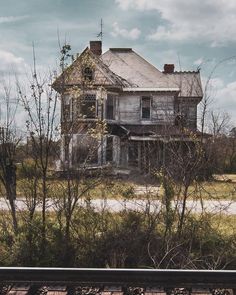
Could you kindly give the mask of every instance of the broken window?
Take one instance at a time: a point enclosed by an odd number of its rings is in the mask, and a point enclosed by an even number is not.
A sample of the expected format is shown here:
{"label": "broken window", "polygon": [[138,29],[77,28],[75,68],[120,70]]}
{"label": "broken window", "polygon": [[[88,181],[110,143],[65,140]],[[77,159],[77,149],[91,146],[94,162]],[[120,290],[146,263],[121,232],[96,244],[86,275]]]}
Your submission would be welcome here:
{"label": "broken window", "polygon": [[114,120],[115,118],[115,109],[116,97],[114,95],[108,94],[106,104],[106,119]]}
{"label": "broken window", "polygon": [[96,94],[86,94],[81,98],[80,109],[80,115],[86,118],[95,118],[96,116]]}
{"label": "broken window", "polygon": [[84,79],[88,81],[92,81],[93,77],[93,71],[90,67],[86,67],[85,69],[84,67],[83,73]]}
{"label": "broken window", "polygon": [[142,106],[142,119],[150,119],[151,110],[150,105],[151,107],[151,98],[149,97],[142,97],[141,108]]}

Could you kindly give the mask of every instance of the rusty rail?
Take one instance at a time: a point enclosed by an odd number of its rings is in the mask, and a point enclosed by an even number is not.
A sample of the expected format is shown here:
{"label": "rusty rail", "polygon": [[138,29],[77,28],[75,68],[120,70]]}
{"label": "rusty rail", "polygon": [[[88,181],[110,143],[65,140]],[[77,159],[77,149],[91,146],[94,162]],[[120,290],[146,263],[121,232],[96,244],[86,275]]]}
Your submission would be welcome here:
{"label": "rusty rail", "polygon": [[173,288],[219,288],[236,289],[236,270],[179,270],[129,269],[100,269],[78,268],[36,268],[28,267],[24,268],[20,267],[0,267],[0,284],[58,284],[62,285],[101,286],[120,286],[124,287],[129,286],[152,287]]}

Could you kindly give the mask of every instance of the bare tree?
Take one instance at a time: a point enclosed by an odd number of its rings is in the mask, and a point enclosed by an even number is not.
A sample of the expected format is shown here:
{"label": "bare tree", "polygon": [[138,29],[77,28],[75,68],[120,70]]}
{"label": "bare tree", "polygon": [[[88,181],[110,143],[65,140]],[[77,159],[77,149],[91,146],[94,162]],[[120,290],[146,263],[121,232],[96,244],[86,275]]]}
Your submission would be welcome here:
{"label": "bare tree", "polygon": [[41,185],[41,190],[40,197],[42,204],[42,225],[41,229],[42,241],[42,254],[43,256],[46,238],[46,208],[48,196],[49,195],[47,182],[48,180],[50,155],[53,153],[53,140],[55,136],[55,132],[57,127],[57,119],[56,115],[58,96],[51,86],[53,79],[53,75],[49,73],[46,77],[42,77],[37,69],[35,53],[33,47],[33,68],[29,88],[26,92],[18,80],[18,91],[20,100],[22,103],[28,117],[26,125],[31,146],[31,157],[33,158],[36,170],[38,169],[39,175],[36,175],[36,182]]}
{"label": "bare tree", "polygon": [[10,80],[3,79],[1,85],[3,86],[1,98],[1,107],[3,107],[4,112],[0,114],[1,118],[0,137],[0,180],[3,186],[4,190],[2,194],[6,196],[6,197],[9,202],[11,215],[12,215],[13,227],[16,235],[18,231],[18,224],[16,214],[16,208],[15,204],[16,196],[16,165],[15,160],[16,150],[17,146],[20,141],[20,136],[15,124],[15,116],[18,104],[17,100],[15,97],[15,93]]}

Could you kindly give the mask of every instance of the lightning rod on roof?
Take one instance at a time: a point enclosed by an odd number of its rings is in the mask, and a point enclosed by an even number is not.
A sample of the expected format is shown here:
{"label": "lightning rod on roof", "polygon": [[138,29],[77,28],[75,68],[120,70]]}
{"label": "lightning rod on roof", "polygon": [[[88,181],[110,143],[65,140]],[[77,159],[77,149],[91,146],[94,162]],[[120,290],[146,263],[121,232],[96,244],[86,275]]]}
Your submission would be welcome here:
{"label": "lightning rod on roof", "polygon": [[103,37],[103,21],[101,17],[100,27],[100,31],[98,35],[97,33],[97,37],[101,39],[99,40],[102,41]]}

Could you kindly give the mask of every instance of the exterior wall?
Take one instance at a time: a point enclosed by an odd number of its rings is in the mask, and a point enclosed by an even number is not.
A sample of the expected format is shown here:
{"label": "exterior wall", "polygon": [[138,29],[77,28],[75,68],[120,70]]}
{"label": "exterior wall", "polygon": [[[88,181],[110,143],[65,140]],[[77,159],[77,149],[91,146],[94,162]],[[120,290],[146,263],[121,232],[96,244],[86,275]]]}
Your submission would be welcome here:
{"label": "exterior wall", "polygon": [[180,97],[179,102],[178,110],[179,108],[179,113],[183,115],[186,121],[186,126],[190,128],[195,129],[197,128],[197,108],[198,100],[193,98],[181,99]]}
{"label": "exterior wall", "polygon": [[[174,124],[174,112],[175,114],[174,95],[172,94],[165,94],[161,93],[155,94],[150,95],[147,91],[146,93],[131,93],[116,95],[115,110],[115,120],[121,123],[132,124]],[[141,101],[143,96],[151,97],[151,114],[150,119],[142,119],[141,110]],[[67,94],[67,98],[70,102],[66,102],[66,106],[67,105],[71,107],[67,107],[66,111],[70,112],[67,116],[67,120],[83,119],[75,116],[76,112],[75,108],[76,106],[76,98],[72,98],[74,99],[73,106],[71,106],[71,96]],[[97,114],[100,119],[106,118],[106,110],[105,105],[106,97],[104,97],[104,106],[97,98],[96,106],[96,110]],[[90,118],[86,121],[92,121]],[[99,97],[98,91],[96,96]],[[95,93],[94,89],[91,93]],[[62,116],[63,118],[66,116]]]}
{"label": "exterior wall", "polygon": [[174,96],[172,95],[165,95],[163,94],[159,96],[157,95],[153,96],[152,107],[152,121],[156,122],[159,124],[174,124],[174,117],[175,113],[174,102]]}
{"label": "exterior wall", "polygon": [[[115,166],[120,166],[126,168],[132,163],[137,163],[131,157],[129,142],[121,140],[119,136],[109,135],[104,135],[102,139],[96,141],[96,147],[94,147],[91,138],[87,133],[90,128],[94,128],[96,123],[97,119],[90,119],[75,117],[75,110],[72,108],[77,104],[71,102],[72,95],[67,94],[67,98],[70,102],[65,104],[70,111],[66,118],[74,122],[63,122],[62,116],[62,140],[61,157],[65,167],[77,168],[81,165],[92,166],[98,166],[105,165],[109,163]],[[121,93],[120,95],[111,93],[116,96],[115,103],[115,112],[113,120],[108,120],[108,122],[117,124],[150,125],[174,125],[176,113],[183,114],[186,118],[186,126],[192,128],[196,128],[197,116],[197,108],[198,100],[193,98],[176,99],[173,93],[158,93],[140,92],[134,93]],[[97,94],[96,107],[96,112],[99,119],[106,119],[106,95],[101,101],[99,91],[92,90],[91,92]],[[142,97],[150,97],[150,119],[142,119]],[[151,144],[144,145],[140,142],[135,142],[137,145],[137,153],[138,163],[138,168],[142,169],[140,165],[143,152],[150,148]],[[65,141],[67,132],[63,130],[63,124],[71,123],[74,126],[72,130],[64,128],[70,131],[71,139],[66,152],[65,149]],[[79,157],[81,153],[86,155],[86,151],[89,155],[90,162],[85,159],[84,163]],[[112,151],[108,149],[108,141],[110,148],[112,145]],[[88,153],[93,151],[93,155]],[[156,157],[159,158],[158,152]]]}
{"label": "exterior wall", "polygon": [[[119,115],[118,115],[120,123],[133,124],[151,124],[149,123],[158,124],[174,124],[174,95],[169,94],[154,94],[150,95],[149,93],[135,93],[133,94],[124,94],[120,95],[119,100]],[[150,119],[142,119],[141,114],[141,102],[142,96],[149,96],[151,99],[151,114]]]}

